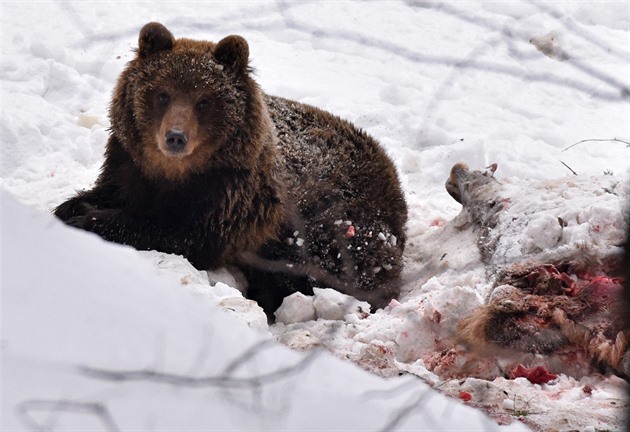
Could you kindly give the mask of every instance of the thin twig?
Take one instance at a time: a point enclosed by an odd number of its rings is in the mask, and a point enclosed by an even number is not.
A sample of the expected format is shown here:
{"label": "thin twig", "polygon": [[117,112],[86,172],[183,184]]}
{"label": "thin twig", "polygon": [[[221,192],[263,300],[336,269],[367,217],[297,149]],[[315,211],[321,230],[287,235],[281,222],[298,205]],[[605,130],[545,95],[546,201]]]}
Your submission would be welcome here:
{"label": "thin twig", "polygon": [[630,142],[620,139],[616,138],[606,139],[588,139],[582,140],[571,145],[563,149],[562,152],[563,152],[579,144],[586,142],[611,142],[609,141],[615,142],[619,142],[624,143],[630,146]]}
{"label": "thin twig", "polygon": [[[434,391],[430,388],[421,389],[416,397],[411,399],[405,404],[393,412],[391,414],[387,422],[380,430],[382,432],[392,431],[399,427],[399,426],[415,412],[420,409],[424,409],[426,414],[430,414],[431,410],[429,409],[428,400],[435,395]],[[437,419],[433,418],[437,430],[438,427],[438,423]],[[428,422],[432,421],[428,417],[424,418]]]}
{"label": "thin twig", "polygon": [[576,171],[575,171],[565,163],[564,162],[560,160],[561,163],[567,168],[575,175],[577,176],[578,175]]}
{"label": "thin twig", "polygon": [[98,379],[113,381],[147,381],[168,384],[180,387],[192,387],[196,388],[203,387],[244,388],[255,388],[267,384],[283,380],[303,370],[316,358],[320,351],[315,349],[294,365],[263,374],[241,378],[231,377],[225,374],[213,376],[199,377],[162,372],[149,369],[118,371],[83,366],[79,368],[82,374]]}
{"label": "thin twig", "polygon": [[107,431],[112,432],[117,432],[121,430],[117,425],[106,406],[100,403],[88,402],[81,402],[69,400],[27,400],[20,403],[16,409],[18,416],[26,426],[34,430],[43,431],[52,430],[51,425],[42,424],[36,421],[32,416],[32,412],[37,411],[44,411],[59,413],[73,413],[90,414],[95,416],[100,420]]}

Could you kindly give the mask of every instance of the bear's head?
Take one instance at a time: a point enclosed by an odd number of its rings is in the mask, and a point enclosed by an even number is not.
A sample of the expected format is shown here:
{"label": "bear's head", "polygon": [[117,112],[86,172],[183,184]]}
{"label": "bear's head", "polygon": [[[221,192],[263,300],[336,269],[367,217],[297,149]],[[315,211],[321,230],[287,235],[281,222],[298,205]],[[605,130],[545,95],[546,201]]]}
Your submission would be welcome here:
{"label": "bear's head", "polygon": [[251,77],[248,65],[249,51],[247,42],[241,36],[228,36],[217,43],[187,39],[175,39],[170,31],[160,23],[149,23],[141,29],[136,56],[127,66],[119,78],[110,108],[112,136],[119,141],[145,175],[153,179],[184,180],[196,174],[222,168],[249,169],[264,146],[273,142],[273,129],[259,88]]}

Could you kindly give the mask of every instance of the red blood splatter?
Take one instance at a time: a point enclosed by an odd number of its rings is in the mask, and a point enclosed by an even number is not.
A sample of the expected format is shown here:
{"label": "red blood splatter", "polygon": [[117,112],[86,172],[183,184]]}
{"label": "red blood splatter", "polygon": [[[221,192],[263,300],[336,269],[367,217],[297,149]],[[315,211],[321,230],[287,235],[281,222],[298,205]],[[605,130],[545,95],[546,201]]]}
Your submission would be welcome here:
{"label": "red blood splatter", "polygon": [[543,384],[553,380],[557,378],[558,375],[549,373],[547,369],[542,366],[538,366],[534,368],[527,368],[519,364],[510,372],[511,379],[522,377],[526,378],[528,380],[534,384]]}
{"label": "red blood splatter", "polygon": [[593,276],[587,285],[583,287],[582,292],[587,296],[590,301],[602,302],[608,304],[613,304],[618,299],[622,297],[623,287],[622,280],[619,278],[611,278],[607,276]]}
{"label": "red blood splatter", "polygon": [[434,311],[432,319],[435,323],[439,324],[441,321],[442,315],[438,310]]}
{"label": "red blood splatter", "polygon": [[604,283],[621,284],[622,282],[622,278],[615,277],[611,277],[600,275],[601,276],[596,276],[591,279],[592,284],[593,283]]}
{"label": "red blood splatter", "polygon": [[565,283],[566,287],[562,288],[566,295],[570,296],[574,296],[577,294],[578,290],[576,282],[568,275],[566,273],[562,272],[559,276],[560,280]]}
{"label": "red blood splatter", "polygon": [[346,234],[345,232],[345,237],[347,238],[351,238],[355,236],[355,227],[352,225],[351,224],[348,228]]}
{"label": "red blood splatter", "polygon": [[553,264],[545,264],[529,270],[529,272],[525,277],[528,283],[528,286],[531,287],[535,294],[539,294],[547,292],[550,294],[561,289],[560,293],[572,296],[576,295],[578,290],[577,283],[567,274],[558,270]]}
{"label": "red blood splatter", "polygon": [[468,392],[464,391],[460,391],[459,394],[459,398],[464,401],[468,403],[471,399],[472,401],[472,394]]}

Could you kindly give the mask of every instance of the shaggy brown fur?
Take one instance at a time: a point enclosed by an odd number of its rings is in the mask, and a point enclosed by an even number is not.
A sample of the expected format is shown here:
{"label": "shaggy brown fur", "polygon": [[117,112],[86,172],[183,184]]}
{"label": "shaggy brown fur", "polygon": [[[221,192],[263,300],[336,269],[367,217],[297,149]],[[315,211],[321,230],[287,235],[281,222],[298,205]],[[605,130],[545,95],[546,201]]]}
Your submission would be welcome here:
{"label": "shaggy brown fur", "polygon": [[284,296],[298,289],[308,293],[313,285],[331,286],[381,307],[398,294],[398,280],[402,266],[407,210],[394,165],[375,140],[348,123],[316,108],[261,93],[248,68],[249,49],[245,39],[231,35],[217,43],[175,38],[162,24],[148,23],[140,32],[137,56],[120,75],[110,108],[111,132],[101,173],[93,190],[83,191],[58,207],[54,214],[71,225],[94,232],[110,241],[183,255],[200,269],[210,269],[227,264],[238,265],[248,277],[250,296],[260,301],[268,312],[275,310]]}
{"label": "shaggy brown fur", "polygon": [[567,295],[559,291],[549,290],[543,281],[530,276],[548,272],[550,265],[526,270],[526,278],[532,282],[526,286],[517,286],[507,283],[495,288],[487,304],[458,323],[458,339],[474,351],[487,353],[492,352],[496,353],[512,351],[542,355],[554,355],[562,353],[570,359],[569,353],[581,353],[595,364],[611,368],[620,375],[630,377],[628,345],[630,338],[630,331],[624,324],[619,301],[621,285],[612,279],[597,277],[589,281],[579,282],[575,294]]}
{"label": "shaggy brown fur", "polygon": [[628,322],[628,309],[623,306],[623,265],[617,253],[591,260],[572,255],[562,262],[542,263],[534,256],[523,257],[521,262],[513,262],[499,267],[500,260],[493,259],[500,230],[495,230],[500,221],[499,217],[504,208],[501,202],[501,184],[493,176],[497,165],[492,165],[489,171],[471,171],[462,163],[454,165],[446,185],[447,191],[464,206],[464,210],[480,228],[478,242],[485,262],[492,265],[491,270],[496,276],[494,288],[486,304],[458,323],[457,339],[472,351],[489,355],[519,352],[567,358],[584,356],[597,366],[610,368],[620,375],[630,379],[630,326]]}

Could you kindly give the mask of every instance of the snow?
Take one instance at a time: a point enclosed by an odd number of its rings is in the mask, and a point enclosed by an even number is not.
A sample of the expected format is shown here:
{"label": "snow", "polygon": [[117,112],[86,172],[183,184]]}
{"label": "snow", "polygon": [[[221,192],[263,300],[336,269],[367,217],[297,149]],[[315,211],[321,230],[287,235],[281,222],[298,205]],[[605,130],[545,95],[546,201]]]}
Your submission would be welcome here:
{"label": "snow", "polygon": [[[129,248],[106,243],[92,235],[68,229],[59,222],[20,204],[10,195],[2,191],[3,254],[2,323],[2,430],[104,430],[135,430],[305,430],[338,428],[375,429],[384,428],[400,408],[422,398],[401,424],[406,428],[435,428],[438,423],[433,413],[445,410],[455,417],[439,424],[455,430],[468,430],[456,418],[465,416],[478,431],[490,427],[489,420],[471,408],[458,404],[410,377],[386,381],[320,351],[298,354],[273,342],[263,331],[254,331],[238,319],[217,309],[214,298],[183,288],[174,273],[166,274]],[[162,372],[199,380],[219,376],[227,380],[261,377],[250,386],[162,384],[156,379],[122,381],[102,378],[104,373],[124,370]],[[268,373],[301,364],[296,373],[288,373],[276,380],[263,378]]]}
{"label": "snow", "polygon": [[[2,115],[1,119],[2,213],[2,430],[314,430],[476,430],[507,429],[620,430],[629,385],[617,377],[597,375],[574,377],[561,372],[558,379],[539,386],[523,378],[505,379],[494,358],[465,364],[454,354],[452,369],[469,375],[448,380],[434,354],[447,348],[458,321],[484,302],[491,284],[476,245],[476,235],[458,215],[462,207],[443,188],[452,165],[461,160],[477,170],[496,162],[515,220],[503,233],[492,263],[498,265],[549,251],[559,257],[586,243],[602,254],[621,238],[627,219],[630,119],[629,5],[625,2],[414,2],[249,2],[70,2],[10,2],[2,4]],[[242,295],[243,283],[233,268],[200,273],[183,258],[156,252],[138,252],[68,228],[53,220],[48,212],[78,189],[90,187],[98,173],[108,132],[107,109],[113,85],[136,45],[140,26],[152,20],[163,22],[176,36],[216,40],[233,33],[247,38],[257,80],[266,92],[316,105],[354,122],[381,142],[397,164],[410,209],[403,296],[372,315],[356,301],[324,288],[311,297],[294,295],[278,310],[278,323],[269,328],[261,309]],[[244,388],[164,384],[149,379],[114,381],[89,375],[86,368],[108,371],[153,371],[185,377],[226,376],[233,379],[263,374],[301,363],[305,366],[283,378]],[[386,233],[373,233],[384,241],[397,242]],[[398,425],[393,418],[409,409]],[[561,229],[557,217],[572,223]]]}

